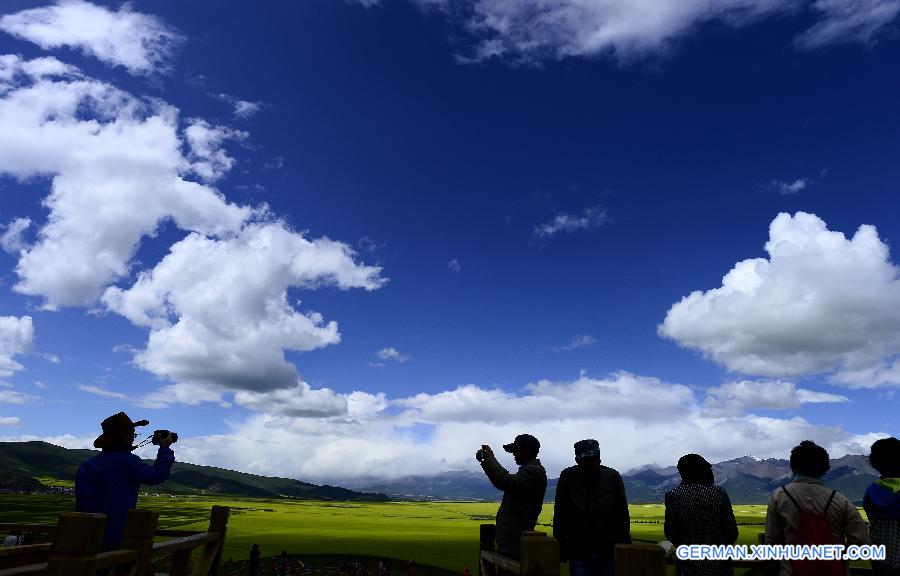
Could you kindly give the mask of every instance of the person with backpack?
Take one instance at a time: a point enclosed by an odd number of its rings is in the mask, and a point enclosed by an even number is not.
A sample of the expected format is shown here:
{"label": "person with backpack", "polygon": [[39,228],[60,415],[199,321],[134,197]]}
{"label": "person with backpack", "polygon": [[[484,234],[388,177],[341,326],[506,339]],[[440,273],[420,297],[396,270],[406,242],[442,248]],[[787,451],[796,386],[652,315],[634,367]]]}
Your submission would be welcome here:
{"label": "person with backpack", "polygon": [[[842,494],[825,486],[820,478],[830,469],[829,455],[825,449],[811,441],[803,441],[791,451],[790,465],[795,477],[792,482],[775,490],[768,506],[766,521],[766,544],[811,545],[863,545],[869,543],[866,525],[855,506]],[[850,573],[848,563],[838,560],[783,560],[778,573],[782,576],[846,576]]]}
{"label": "person with backpack", "polygon": [[874,573],[880,576],[900,576],[900,440],[892,437],[875,441],[870,450],[869,463],[880,474],[880,478],[868,487],[865,493],[863,503],[870,525],[869,532],[872,544],[885,546],[886,556],[884,561],[872,561]]}
{"label": "person with backpack", "polygon": [[[682,481],[679,485],[665,494],[665,511],[664,532],[666,537],[674,546],[689,545],[731,545],[735,543],[739,534],[730,499],[724,488],[715,485],[711,463],[698,454],[687,454],[679,459],[677,466]],[[714,560],[677,560],[675,576],[733,576],[733,571],[730,562]]]}

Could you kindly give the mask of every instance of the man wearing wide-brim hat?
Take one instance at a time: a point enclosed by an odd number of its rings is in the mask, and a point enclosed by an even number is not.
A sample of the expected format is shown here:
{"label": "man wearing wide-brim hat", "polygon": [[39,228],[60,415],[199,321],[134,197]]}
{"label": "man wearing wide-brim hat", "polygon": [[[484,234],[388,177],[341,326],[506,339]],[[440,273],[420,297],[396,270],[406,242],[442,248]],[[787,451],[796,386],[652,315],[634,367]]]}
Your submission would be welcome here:
{"label": "man wearing wide-brim hat", "polygon": [[496,515],[496,546],[499,553],[519,560],[521,532],[533,530],[541,511],[547,484],[546,470],[537,458],[541,443],[531,434],[521,434],[511,443],[503,446],[505,451],[513,454],[515,461],[520,467],[514,475],[508,472],[498,461],[489,446],[483,445],[476,456],[491,483],[498,489],[504,492],[503,499]]}
{"label": "man wearing wide-brim hat", "polygon": [[171,434],[158,440],[159,448],[154,465],[146,465],[137,455],[132,454],[136,427],[149,425],[147,420],[132,421],[125,412],[120,412],[102,421],[101,425],[103,432],[94,442],[94,447],[102,449],[100,454],[81,464],[76,474],[76,510],[80,512],[102,513],[107,515],[107,522],[103,550],[117,549],[121,543],[127,511],[136,507],[140,484],[156,485],[168,479],[175,453],[169,448],[173,440]]}

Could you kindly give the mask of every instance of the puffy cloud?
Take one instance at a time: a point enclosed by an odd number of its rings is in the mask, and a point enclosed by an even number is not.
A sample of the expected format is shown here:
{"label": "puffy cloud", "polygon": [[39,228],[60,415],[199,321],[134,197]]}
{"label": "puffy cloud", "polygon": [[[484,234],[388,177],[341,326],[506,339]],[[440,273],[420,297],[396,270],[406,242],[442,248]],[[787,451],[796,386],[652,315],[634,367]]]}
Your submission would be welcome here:
{"label": "puffy cloud", "polygon": [[564,213],[559,213],[551,220],[535,227],[534,232],[535,236],[539,238],[551,237],[561,232],[570,233],[575,231],[599,227],[607,223],[609,220],[606,209],[601,206],[597,206],[587,208],[576,214]]}
{"label": "puffy cloud", "polygon": [[740,261],[723,279],[721,287],[692,293],[671,307],[657,331],[683,346],[701,351],[706,356],[735,372],[770,377],[805,375],[840,370],[834,380],[840,383],[864,377],[867,370],[891,359],[900,352],[900,284],[896,268],[890,261],[888,248],[879,238],[874,226],[862,225],[850,240],[841,233],[828,230],[825,223],[815,215],[799,212],[795,215],[779,214],[771,224],[769,241],[765,244],[769,257]]}
{"label": "puffy cloud", "polygon": [[178,32],[154,16],[133,11],[127,2],[117,12],[82,0],[58,0],[55,5],[26,10],[0,18],[0,30],[36,44],[45,50],[66,47],[73,48],[109,64],[123,67],[133,74],[149,74],[166,68],[173,51],[182,43],[182,37]]}
{"label": "puffy cloud", "polygon": [[279,389],[263,392],[238,391],[235,395],[235,403],[255,411],[294,417],[326,417],[343,415],[348,413],[348,399],[327,388],[313,389],[305,382],[298,382],[293,388]]}
{"label": "puffy cloud", "polygon": [[649,421],[655,416],[670,416],[693,404],[695,395],[687,386],[666,383],[655,378],[637,376],[626,372],[617,372],[607,378],[597,379],[583,375],[573,382],[557,382],[543,380],[527,385],[524,395],[498,389],[490,390],[471,385],[462,386],[455,389],[434,394],[423,393],[394,402],[408,409],[404,417],[413,421],[434,424],[445,422],[473,422],[494,423],[508,421],[536,422],[578,418],[623,417],[646,417]]}
{"label": "puffy cloud", "polygon": [[168,255],[152,270],[142,273],[131,288],[109,287],[102,299],[106,306],[140,326],[150,327],[149,344],[134,357],[137,364],[157,375],[179,382],[214,385],[237,390],[267,391],[294,386],[298,378],[296,368],[284,359],[284,350],[308,351],[340,341],[336,322],[326,322],[319,312],[300,313],[288,303],[287,290],[292,287],[307,289],[334,286],[345,290],[353,288],[376,289],[384,283],[379,268],[355,263],[353,251],[345,244],[324,238],[309,240],[278,222],[249,224],[237,235],[217,240],[194,233],[173,245]]}
{"label": "puffy cloud", "polygon": [[1,316],[0,321],[0,378],[6,378],[25,368],[13,357],[29,352],[32,346],[34,329],[31,316],[18,317],[12,316]]}
{"label": "puffy cloud", "polygon": [[[463,18],[461,24],[475,43],[474,50],[462,59],[477,60],[499,57],[521,62],[534,62],[549,59],[611,55],[620,61],[630,61],[666,52],[700,26],[711,24],[740,27],[764,18],[786,14],[811,4],[808,0],[415,0],[422,6],[441,9],[451,19]],[[797,45],[804,49],[843,42],[871,42],[894,20],[900,0],[815,0],[811,5],[817,21],[797,38]],[[366,5],[376,2],[365,0]]]}
{"label": "puffy cloud", "polygon": [[456,274],[460,273],[461,269],[461,264],[457,258],[452,258],[448,263],[448,270],[452,273]]}
{"label": "puffy cloud", "polygon": [[167,385],[156,391],[138,398],[136,404],[141,407],[152,409],[161,409],[166,408],[172,404],[182,404],[194,406],[208,402],[217,403],[227,408],[230,404],[223,399],[220,388],[214,385],[194,383],[179,383]]}
{"label": "puffy cloud", "polygon": [[5,252],[15,255],[17,255],[28,246],[23,237],[24,233],[31,225],[31,220],[27,218],[16,218],[7,227],[5,231],[0,238],[0,246]]}
{"label": "puffy cloud", "polygon": [[586,348],[590,347],[597,343],[597,339],[593,336],[589,335],[580,334],[572,337],[572,338],[568,344],[560,346],[556,346],[551,349],[555,352],[563,352]]}
{"label": "puffy cloud", "polygon": [[393,347],[385,347],[377,352],[376,355],[379,359],[386,361],[394,361],[400,363],[404,363],[411,359],[410,355],[401,353]]}
{"label": "puffy cloud", "polygon": [[[541,458],[552,476],[573,462],[573,443],[583,438],[598,438],[606,464],[625,470],[651,462],[671,465],[685,452],[698,452],[715,461],[751,454],[760,457],[785,457],[800,440],[812,438],[837,454],[865,452],[871,443],[883,434],[854,435],[839,428],[813,425],[801,418],[780,419],[733,413],[712,415],[702,409],[690,388],[624,372],[600,379],[584,376],[565,382],[539,381],[516,393],[470,386],[394,400],[389,410],[383,397],[356,392],[346,397],[351,407],[347,414],[321,418],[295,417],[269,413],[256,414],[236,424],[230,434],[184,439],[179,455],[186,460],[256,472],[324,481],[370,476],[397,476],[463,469],[478,470],[472,454],[484,442],[498,448],[522,432],[534,433],[542,442]],[[352,408],[362,394],[366,410]],[[654,411],[658,401],[663,407],[658,414]],[[499,453],[511,465],[511,458]]]}
{"label": "puffy cloud", "polygon": [[817,0],[811,4],[813,11],[818,14],[820,20],[796,39],[796,44],[803,49],[815,49],[827,45],[851,42],[870,44],[875,41],[888,25],[892,23],[900,12],[900,0]]}
{"label": "puffy cloud", "polygon": [[154,234],[161,222],[171,218],[179,228],[212,235],[237,232],[253,210],[228,203],[215,189],[183,179],[193,164],[183,155],[177,111],[158,101],[146,103],[105,83],[89,79],[44,61],[37,69],[15,56],[0,60],[0,79],[10,76],[0,102],[0,124],[7,128],[0,133],[0,171],[21,178],[48,175],[52,177],[52,192],[43,202],[50,212],[48,222],[39,229],[36,243],[22,251],[16,270],[20,278],[14,289],[24,294],[44,298],[46,307],[91,305],[109,283],[128,275],[131,259],[142,237]]}
{"label": "puffy cloud", "polygon": [[205,181],[214,181],[225,175],[234,165],[235,161],[222,147],[223,143],[228,140],[243,140],[249,135],[245,132],[235,130],[221,126],[214,126],[201,119],[193,119],[190,124],[184,131],[185,138],[190,148],[191,170]]}
{"label": "puffy cloud", "polygon": [[126,394],[110,390],[94,385],[79,385],[78,389],[89,394],[109,398],[123,400],[129,398]]}
{"label": "puffy cloud", "polygon": [[726,383],[718,387],[707,388],[704,407],[709,414],[731,414],[742,413],[755,409],[766,409],[781,410],[796,409],[806,403],[838,403],[850,401],[844,396],[797,388],[794,382],[780,381],[755,381],[743,380]]}
{"label": "puffy cloud", "polygon": [[16,426],[20,425],[21,421],[20,417],[12,416],[0,416],[0,426]]}

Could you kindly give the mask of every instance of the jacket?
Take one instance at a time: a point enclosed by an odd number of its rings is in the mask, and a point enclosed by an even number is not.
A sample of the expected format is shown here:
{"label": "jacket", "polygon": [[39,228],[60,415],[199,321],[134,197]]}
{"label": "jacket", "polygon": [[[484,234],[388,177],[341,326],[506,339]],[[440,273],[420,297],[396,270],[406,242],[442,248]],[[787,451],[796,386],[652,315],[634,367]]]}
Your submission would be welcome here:
{"label": "jacket", "polygon": [[[665,515],[664,530],[666,537],[675,546],[696,544],[727,545],[734,544],[738,537],[738,530],[730,499],[724,489],[718,486],[695,483],[681,484],[665,494]],[[728,576],[734,573],[729,563],[720,561],[677,561],[676,566],[676,575],[681,576],[693,575]]]}
{"label": "jacket", "polygon": [[867,514],[870,525],[869,533],[873,544],[885,546],[886,557],[883,562],[873,560],[873,567],[880,569],[887,573],[900,574],[900,478],[881,478],[869,486],[866,491],[863,502],[863,506]]}
{"label": "jacket", "polygon": [[[835,543],[851,545],[870,544],[865,523],[855,506],[842,494],[838,492],[834,497],[826,513],[827,520],[835,539]],[[779,488],[773,494],[767,510],[766,523],[766,544],[793,544],[801,512],[791,501],[783,489]],[[819,479],[799,477],[786,486],[791,494],[805,510],[822,513],[833,490],[826,487]],[[780,574],[784,576],[792,574],[790,561],[782,561]]]}
{"label": "jacket", "polygon": [[174,461],[174,452],[169,448],[160,447],[154,465],[145,465],[137,455],[123,451],[104,451],[80,465],[77,471],[75,484],[76,498],[76,512],[106,513],[107,521],[103,549],[109,550],[117,549],[121,544],[127,512],[136,506],[140,484],[156,485],[165,481],[169,476],[171,466]]}
{"label": "jacket", "polygon": [[505,492],[496,516],[496,543],[498,552],[509,557],[519,559],[520,547],[521,532],[533,530],[541,511],[547,484],[546,472],[540,461],[536,459],[523,463],[515,474],[510,474],[491,454],[485,456],[481,464],[490,482],[498,489]]}
{"label": "jacket", "polygon": [[576,465],[563,470],[559,477],[554,504],[553,535],[559,542],[562,559],[587,560],[598,554],[610,558],[616,543],[630,543],[630,520],[624,485],[621,475],[614,469],[602,465],[597,472]]}

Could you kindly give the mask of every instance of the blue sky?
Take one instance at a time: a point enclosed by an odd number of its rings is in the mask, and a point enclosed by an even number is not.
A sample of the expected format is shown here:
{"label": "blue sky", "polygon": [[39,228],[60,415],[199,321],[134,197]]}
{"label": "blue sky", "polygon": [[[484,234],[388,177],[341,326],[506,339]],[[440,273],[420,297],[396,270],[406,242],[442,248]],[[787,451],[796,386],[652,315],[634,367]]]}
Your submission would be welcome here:
{"label": "blue sky", "polygon": [[181,433],[182,459],[319,480],[471,468],[474,449],[530,429],[544,441],[544,461],[557,470],[569,462],[574,441],[596,436],[609,464],[623,469],[696,451],[713,458],[783,456],[799,439],[812,438],[836,452],[862,452],[880,435],[896,435],[900,344],[900,283],[890,250],[898,237],[898,106],[896,0],[730,0],[708,10],[701,1],[650,0],[642,14],[622,0],[553,3],[480,0],[273,3],[264,9],[239,2],[4,2],[0,35],[0,211],[5,252],[0,255],[0,437],[44,438],[69,446],[89,445],[102,418],[120,409]]}

